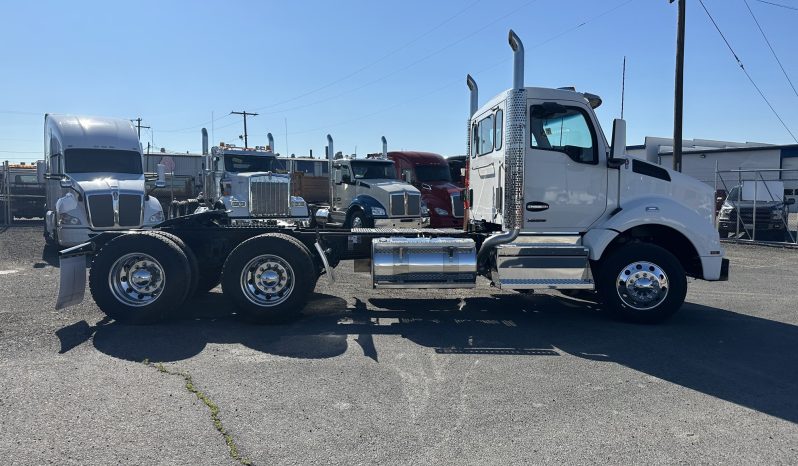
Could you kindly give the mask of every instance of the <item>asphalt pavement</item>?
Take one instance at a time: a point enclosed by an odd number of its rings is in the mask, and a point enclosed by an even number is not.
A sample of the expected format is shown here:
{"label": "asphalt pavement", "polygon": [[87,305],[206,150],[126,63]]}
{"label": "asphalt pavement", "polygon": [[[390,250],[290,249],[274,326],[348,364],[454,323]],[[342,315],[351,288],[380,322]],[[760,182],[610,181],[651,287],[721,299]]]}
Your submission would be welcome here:
{"label": "asphalt pavement", "polygon": [[482,280],[476,290],[372,291],[368,275],[353,273],[350,263],[339,267],[336,285],[321,279],[301,320],[286,325],[260,326],[242,322],[218,289],[185,305],[185,318],[153,326],[123,326],[104,318],[89,296],[79,307],[54,311],[59,276],[55,252],[44,248],[39,224],[0,230],[0,457],[4,464],[388,464],[670,463],[795,464],[798,451],[798,250],[725,244],[732,270],[729,283],[690,281],[686,306],[668,323],[649,327],[613,321],[594,304],[551,293],[525,295],[495,290]]}

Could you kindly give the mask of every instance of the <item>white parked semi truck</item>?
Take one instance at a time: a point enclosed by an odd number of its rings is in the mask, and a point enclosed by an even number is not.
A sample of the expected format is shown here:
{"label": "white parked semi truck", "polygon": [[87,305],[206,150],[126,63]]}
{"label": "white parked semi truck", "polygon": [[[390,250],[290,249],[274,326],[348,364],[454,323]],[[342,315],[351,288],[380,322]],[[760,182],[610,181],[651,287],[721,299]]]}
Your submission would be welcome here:
{"label": "white parked semi truck", "polygon": [[557,289],[567,293],[590,293],[606,310],[635,322],[659,322],[682,307],[687,289],[687,276],[712,281],[728,279],[728,266],[713,223],[713,191],[691,177],[625,155],[625,122],[615,119],[611,143],[605,139],[594,112],[599,98],[571,90],[525,87],[523,79],[523,45],[511,30],[509,41],[515,55],[513,86],[479,107],[474,79],[467,80],[472,92],[468,142],[469,166],[467,176],[468,218],[465,229],[363,228],[332,230],[259,226],[235,227],[225,211],[212,211],[168,221],[151,232],[106,233],[61,253],[61,285],[57,307],[62,308],[82,301],[85,287],[85,255],[92,255],[88,284],[97,306],[115,320],[134,323],[158,321],[176,310],[208,278],[206,263],[220,264],[222,291],[243,315],[260,322],[277,322],[297,317],[322,274],[334,281],[333,270],[341,260],[355,260],[359,271],[367,262],[374,288],[474,288],[479,275],[500,289],[525,291]]}
{"label": "white parked semi truck", "polygon": [[[159,200],[146,192],[141,147],[135,127],[129,120],[110,118],[45,114],[44,161],[38,164],[38,176],[46,187],[44,236],[48,243],[70,246],[83,243],[103,232],[127,230],[153,226],[165,220]],[[156,184],[159,188],[164,185],[163,175]]]}
{"label": "white parked semi truck", "polygon": [[244,148],[222,143],[208,151],[208,141],[207,130],[203,127],[202,132],[203,170],[200,176],[202,180],[202,191],[197,199],[175,202],[170,205],[170,218],[213,210],[224,210],[237,223],[267,222],[286,226],[299,223],[307,224],[309,219],[308,208],[303,198],[291,195],[291,175],[277,173],[275,166],[276,155],[272,151],[273,141],[269,133],[270,145],[251,148]]}

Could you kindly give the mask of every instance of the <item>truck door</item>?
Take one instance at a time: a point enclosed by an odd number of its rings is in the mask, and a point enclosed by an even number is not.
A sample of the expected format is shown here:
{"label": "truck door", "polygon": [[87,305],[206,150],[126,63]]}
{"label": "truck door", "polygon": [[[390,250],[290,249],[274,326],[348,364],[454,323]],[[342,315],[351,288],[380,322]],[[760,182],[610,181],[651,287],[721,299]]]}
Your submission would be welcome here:
{"label": "truck door", "polygon": [[475,118],[471,127],[471,133],[469,175],[469,196],[471,200],[471,210],[470,217],[474,220],[483,220],[490,223],[501,224],[503,196],[502,192],[504,159],[503,133],[504,125],[504,102],[499,105]]}
{"label": "truck door", "polygon": [[583,232],[604,214],[607,204],[608,175],[606,165],[606,143],[592,112],[587,105],[576,101],[552,102],[529,100],[529,131],[525,159],[524,229],[528,231]]}
{"label": "truck door", "polygon": [[333,176],[334,184],[334,188],[333,192],[334,196],[332,203],[333,210],[346,212],[356,194],[355,192],[356,188],[350,167],[346,164],[335,164]]}

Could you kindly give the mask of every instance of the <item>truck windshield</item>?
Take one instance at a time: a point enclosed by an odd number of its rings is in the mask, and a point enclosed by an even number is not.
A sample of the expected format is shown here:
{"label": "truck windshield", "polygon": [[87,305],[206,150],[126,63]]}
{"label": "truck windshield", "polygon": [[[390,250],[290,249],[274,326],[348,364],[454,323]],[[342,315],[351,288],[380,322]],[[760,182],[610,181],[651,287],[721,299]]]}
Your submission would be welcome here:
{"label": "truck windshield", "polygon": [[143,174],[142,157],[139,152],[126,150],[96,149],[67,149],[64,151],[65,173],[110,173]]}
{"label": "truck windshield", "polygon": [[423,182],[427,182],[442,181],[449,182],[452,180],[448,165],[420,165],[415,168],[418,181]]}
{"label": "truck windshield", "polygon": [[355,179],[396,179],[396,174],[393,162],[350,162]]}
{"label": "truck windshield", "polygon": [[274,157],[267,156],[247,155],[224,155],[225,172],[259,172],[274,171]]}

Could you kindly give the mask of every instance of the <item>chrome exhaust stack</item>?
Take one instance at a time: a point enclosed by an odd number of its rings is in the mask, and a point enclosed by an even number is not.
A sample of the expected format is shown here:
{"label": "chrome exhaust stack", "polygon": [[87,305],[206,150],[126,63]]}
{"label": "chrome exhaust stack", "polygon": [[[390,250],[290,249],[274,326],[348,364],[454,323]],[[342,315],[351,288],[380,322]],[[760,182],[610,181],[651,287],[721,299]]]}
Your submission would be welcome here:
{"label": "chrome exhaust stack", "polygon": [[466,79],[466,83],[470,91],[470,113],[469,117],[473,117],[476,112],[478,108],[478,88],[477,84],[473,78],[469,73]]}
{"label": "chrome exhaust stack", "polygon": [[267,133],[267,137],[269,150],[270,150],[273,152],[275,152],[274,141],[274,139],[271,132]]}
{"label": "chrome exhaust stack", "polygon": [[384,135],[381,137],[382,145],[382,157],[383,159],[387,159],[387,140]]}
{"label": "chrome exhaust stack", "polygon": [[208,133],[206,128],[202,128],[201,132],[202,136],[202,155],[208,155],[208,145],[209,147],[208,138]]}
{"label": "chrome exhaust stack", "polygon": [[329,198],[330,208],[332,209],[334,197],[334,186],[333,167],[334,153],[333,138],[329,133],[327,136],[327,152],[328,166],[329,188]]}
{"label": "chrome exhaust stack", "polygon": [[519,236],[524,220],[523,210],[525,137],[524,132],[526,121],[526,91],[524,85],[524,50],[523,43],[514,31],[510,29],[508,38],[509,44],[514,54],[513,87],[508,94],[507,101],[506,115],[507,121],[505,159],[504,201],[503,232],[492,236],[485,240],[478,253],[477,262],[482,270],[489,269],[488,259],[490,254],[497,246],[512,242]]}

